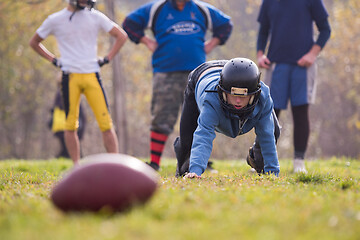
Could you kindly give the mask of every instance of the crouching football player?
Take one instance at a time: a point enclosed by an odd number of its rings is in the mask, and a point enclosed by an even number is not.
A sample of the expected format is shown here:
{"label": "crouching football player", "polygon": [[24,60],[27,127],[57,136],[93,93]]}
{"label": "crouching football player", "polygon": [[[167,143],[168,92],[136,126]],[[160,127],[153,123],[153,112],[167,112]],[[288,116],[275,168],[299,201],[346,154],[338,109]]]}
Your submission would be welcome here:
{"label": "crouching football player", "polygon": [[180,123],[180,136],[175,140],[174,145],[177,161],[176,176],[184,176],[188,178],[201,178],[201,174],[205,171],[211,154],[213,141],[216,136],[215,131],[233,138],[246,133],[254,128],[256,135],[255,143],[250,149],[247,158],[247,163],[259,173],[271,173],[278,176],[280,169],[276,147],[276,142],[280,134],[280,127],[273,109],[273,102],[269,93],[269,89],[260,79],[260,73],[256,63],[246,58],[236,58],[229,60],[216,60],[203,63],[189,74],[189,81],[185,92],[184,101]]}

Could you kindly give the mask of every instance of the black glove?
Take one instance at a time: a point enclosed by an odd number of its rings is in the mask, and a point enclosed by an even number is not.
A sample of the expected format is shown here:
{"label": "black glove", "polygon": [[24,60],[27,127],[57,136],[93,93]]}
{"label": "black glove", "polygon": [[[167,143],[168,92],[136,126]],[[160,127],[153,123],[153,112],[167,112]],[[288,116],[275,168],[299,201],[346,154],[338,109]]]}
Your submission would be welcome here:
{"label": "black glove", "polygon": [[55,57],[52,61],[52,63],[55,67],[60,68],[62,67],[61,62],[56,58]]}
{"label": "black glove", "polygon": [[246,159],[248,164],[249,165],[256,170],[258,174],[264,173],[264,162],[260,147],[259,147],[254,144],[254,146],[249,149],[249,153]]}
{"label": "black glove", "polygon": [[107,56],[103,58],[98,60],[98,63],[101,68],[102,66],[109,63],[109,60]]}

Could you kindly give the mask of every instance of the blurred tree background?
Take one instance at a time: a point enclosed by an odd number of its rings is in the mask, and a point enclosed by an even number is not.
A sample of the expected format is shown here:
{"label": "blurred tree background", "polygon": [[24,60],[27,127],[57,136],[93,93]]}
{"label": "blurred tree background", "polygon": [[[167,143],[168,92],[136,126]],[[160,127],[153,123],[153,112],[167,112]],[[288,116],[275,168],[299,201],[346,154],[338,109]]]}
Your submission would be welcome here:
{"label": "blurred tree background", "polygon": [[[60,147],[48,127],[50,112],[55,96],[56,82],[60,72],[48,62],[37,55],[28,45],[28,41],[48,15],[65,7],[67,3],[63,0],[30,0],[24,1],[0,0],[0,159],[16,158],[31,159],[45,159],[54,157]],[[331,38],[318,59],[318,76],[317,101],[311,108],[311,132],[307,155],[308,159],[335,156],[360,157],[360,60],[358,56],[360,52],[360,2],[356,0],[323,0],[327,8],[332,29]],[[120,58],[121,78],[115,81],[125,81],[126,95],[127,143],[126,153],[139,157],[148,157],[152,68],[151,67],[151,53],[142,45],[136,45],[128,41],[119,54]],[[208,56],[208,60],[217,59],[228,59],[240,56],[256,60],[256,41],[258,26],[256,20],[261,0],[206,0],[231,16],[234,24],[233,33],[226,45],[217,48]],[[230,139],[219,134],[214,143],[213,159],[244,159],[254,138],[254,132],[230,141]],[[85,103],[86,113],[89,121],[82,144],[83,155],[104,152],[101,135],[91,109]],[[290,110],[283,113],[280,120],[283,128],[278,147],[279,158],[291,158],[293,153],[292,144],[292,122]],[[115,0],[116,21],[120,26],[128,13],[147,1],[143,0]],[[102,67],[101,72],[111,109],[114,113],[114,96],[111,65]],[[172,142],[178,134],[178,122],[175,131],[169,138],[163,157],[174,157]],[[103,33],[99,40],[99,56],[104,56],[109,48],[109,37]],[[58,54],[55,38],[51,36],[43,42],[47,48]],[[104,1],[98,0],[96,8],[105,13]],[[117,133],[125,130],[120,126],[116,126]]]}

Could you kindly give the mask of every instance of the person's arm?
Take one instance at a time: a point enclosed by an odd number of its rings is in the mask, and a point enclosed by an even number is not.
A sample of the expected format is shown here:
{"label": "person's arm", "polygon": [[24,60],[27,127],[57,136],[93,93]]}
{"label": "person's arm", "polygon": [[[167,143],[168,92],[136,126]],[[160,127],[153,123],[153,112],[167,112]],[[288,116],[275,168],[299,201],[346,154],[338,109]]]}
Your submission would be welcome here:
{"label": "person's arm", "polygon": [[219,119],[217,113],[212,105],[206,100],[200,110],[200,114],[198,118],[198,125],[193,135],[193,139],[190,157],[189,173],[194,173],[199,177],[205,170],[211,154],[214,140],[216,136],[215,132],[215,128],[219,123]]}
{"label": "person's arm", "polygon": [[319,30],[319,35],[317,40],[310,50],[309,52],[308,52],[297,61],[297,65],[304,67],[310,67],[316,60],[322,49],[325,45],[330,36],[331,32],[331,29],[327,18],[321,21],[317,22],[316,23],[317,27]]}
{"label": "person's arm", "polygon": [[257,59],[258,65],[261,69],[262,68],[268,69],[270,66],[271,62],[267,57],[262,50],[259,50],[257,53]]}
{"label": "person's arm", "polygon": [[264,53],[265,51],[266,46],[269,33],[269,26],[266,24],[260,24],[257,41],[257,58],[258,66],[262,68],[268,69],[271,63],[270,61]]}
{"label": "person's arm", "polygon": [[226,42],[229,38],[232,32],[233,26],[231,19],[232,18],[220,10],[211,5],[206,3],[201,3],[206,7],[207,7],[209,15],[211,19],[212,25],[211,23],[212,28],[210,29],[213,33],[211,38],[217,38],[220,40],[219,45],[222,45],[226,43]]}
{"label": "person's arm", "polygon": [[151,2],[144,5],[133,11],[129,14],[127,15],[122,24],[122,26],[124,30],[128,35],[129,39],[136,44],[139,44],[141,40],[145,35],[145,30],[148,26],[150,19],[150,13],[154,2]]}
{"label": "person's arm", "polygon": [[217,46],[220,44],[220,39],[216,37],[214,37],[206,41],[204,45],[205,53],[208,54]]}
{"label": "person's arm", "polygon": [[205,53],[208,54],[213,50],[216,46],[225,44],[229,38],[232,32],[233,26],[233,24],[230,17],[219,10],[209,5],[208,4],[208,8],[210,15],[211,19],[213,28],[211,29],[213,33],[212,38],[206,41],[204,45]]}
{"label": "person's arm", "polygon": [[115,41],[107,56],[109,61],[111,61],[125,43],[128,37],[126,32],[118,26],[114,26],[109,32],[110,35],[115,38]]}
{"label": "person's arm", "polygon": [[233,25],[232,21],[230,19],[225,23],[224,23],[219,26],[214,26],[213,33],[213,38],[217,38],[219,40],[218,45],[224,45],[227,41],[232,33]]}
{"label": "person's arm", "polygon": [[261,116],[255,126],[255,133],[259,142],[264,161],[264,169],[265,173],[272,173],[278,176],[280,169],[277,153],[274,132],[274,120],[272,114],[273,104],[269,94],[266,100],[266,101],[262,110]]}
{"label": "person's arm", "polygon": [[158,45],[156,41],[146,36],[144,36],[140,39],[140,43],[144,44],[151,52],[154,52],[156,49]]}
{"label": "person's arm", "polygon": [[152,5],[148,4],[131,13],[126,17],[122,25],[124,30],[125,30],[128,35],[130,40],[135,43],[137,44],[141,43],[145,45],[151,52],[155,51],[157,47],[157,42],[154,40],[145,35],[145,30],[147,27],[147,22],[149,21],[149,17],[151,6]]}
{"label": "person's arm", "polygon": [[52,53],[41,43],[44,39],[42,39],[36,32],[31,39],[30,38],[29,44],[34,51],[38,53],[41,56],[46,59],[50,62],[54,63],[55,55]]}

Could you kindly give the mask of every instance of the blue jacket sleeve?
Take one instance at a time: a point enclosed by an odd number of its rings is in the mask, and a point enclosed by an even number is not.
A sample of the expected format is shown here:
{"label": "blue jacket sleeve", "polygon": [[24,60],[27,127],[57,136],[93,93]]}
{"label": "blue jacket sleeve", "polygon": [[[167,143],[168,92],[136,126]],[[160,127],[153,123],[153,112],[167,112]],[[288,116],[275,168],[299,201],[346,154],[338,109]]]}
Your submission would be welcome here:
{"label": "blue jacket sleeve", "polygon": [[144,36],[144,32],[147,27],[149,19],[150,13],[151,8],[153,3],[148,3],[137,9],[129,14],[125,19],[122,25],[123,28],[127,33],[131,41],[132,41],[137,44],[139,43],[141,38]]}
{"label": "blue jacket sleeve", "polygon": [[260,146],[264,161],[264,171],[267,173],[273,173],[278,176],[280,169],[277,153],[275,140],[274,133],[274,120],[272,115],[273,105],[271,98],[269,97],[265,103],[264,108],[259,120],[255,126],[255,132],[259,141]]}
{"label": "blue jacket sleeve", "polygon": [[191,152],[190,157],[190,161],[189,172],[195,173],[199,176],[205,171],[209,159],[211,154],[213,145],[213,141],[216,136],[215,132],[215,128],[218,124],[218,119],[216,111],[213,108],[208,102],[204,102],[204,106],[203,106],[198,119],[198,126],[193,136],[193,140]]}

